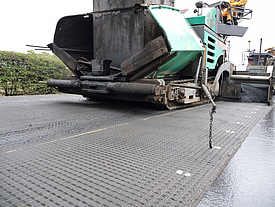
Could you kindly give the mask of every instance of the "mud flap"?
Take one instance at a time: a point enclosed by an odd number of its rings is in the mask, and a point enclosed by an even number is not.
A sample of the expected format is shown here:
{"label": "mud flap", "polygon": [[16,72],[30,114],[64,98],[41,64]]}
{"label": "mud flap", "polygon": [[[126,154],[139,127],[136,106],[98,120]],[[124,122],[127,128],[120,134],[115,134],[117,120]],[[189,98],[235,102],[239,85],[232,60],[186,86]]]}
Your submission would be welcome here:
{"label": "mud flap", "polygon": [[222,89],[221,93],[222,97],[229,98],[238,99],[240,98],[241,90],[241,83],[223,83],[222,88]]}

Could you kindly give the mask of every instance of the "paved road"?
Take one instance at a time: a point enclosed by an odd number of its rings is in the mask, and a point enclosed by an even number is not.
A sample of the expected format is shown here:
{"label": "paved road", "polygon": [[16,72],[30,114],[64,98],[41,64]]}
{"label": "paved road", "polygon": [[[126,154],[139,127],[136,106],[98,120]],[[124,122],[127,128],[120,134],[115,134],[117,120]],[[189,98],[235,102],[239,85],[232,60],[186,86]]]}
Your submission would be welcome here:
{"label": "paved road", "polygon": [[0,104],[1,116],[0,125],[2,126],[0,130],[0,135],[2,139],[0,141],[0,149],[5,150],[23,147],[32,144],[42,143],[47,141],[81,133],[95,129],[102,128],[112,125],[126,122],[133,119],[144,118],[161,112],[145,104],[118,102],[94,102],[88,101],[81,96],[77,95],[64,95],[27,96],[13,97],[0,97]]}
{"label": "paved road", "polygon": [[245,207],[275,207],[275,175],[274,177],[275,168],[274,162],[275,158],[275,112],[274,107],[253,129],[240,148],[231,160],[227,166],[198,205],[198,207],[220,206]]}
{"label": "paved road", "polygon": [[209,104],[181,110],[167,111],[158,111],[143,104],[119,102],[104,103],[87,101],[80,96],[72,95],[49,95],[46,96],[0,97],[1,128],[0,133],[0,206],[172,206],[196,206],[201,199],[241,145],[244,140],[256,123],[264,117],[272,108],[263,104],[253,103],[249,104],[218,102],[218,112],[214,117],[214,131],[213,138],[215,149],[208,149]]}

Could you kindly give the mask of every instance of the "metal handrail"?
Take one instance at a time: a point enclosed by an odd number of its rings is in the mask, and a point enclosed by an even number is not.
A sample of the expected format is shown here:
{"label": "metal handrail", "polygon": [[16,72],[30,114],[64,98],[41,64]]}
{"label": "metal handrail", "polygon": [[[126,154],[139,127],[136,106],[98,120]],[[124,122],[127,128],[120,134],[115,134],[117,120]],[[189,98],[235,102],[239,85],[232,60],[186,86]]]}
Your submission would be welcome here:
{"label": "metal handrail", "polygon": [[[247,9],[243,7],[237,7],[231,6],[229,2],[225,1],[221,1],[208,5],[208,7],[215,7],[219,9],[222,14],[222,9],[227,8],[231,13],[231,15],[232,17],[237,19],[237,20],[241,19],[245,19],[250,20],[252,17],[252,11],[251,9]],[[221,22],[223,23],[223,18],[221,18]],[[233,14],[235,13],[236,15]],[[233,10],[234,9],[236,10]],[[249,15],[251,16],[248,16]]]}
{"label": "metal handrail", "polygon": [[[243,7],[245,6],[240,7],[228,6],[230,7],[229,9],[231,12],[231,16],[239,19],[245,19],[250,20],[252,17],[252,11],[251,9],[247,9]],[[233,7],[236,10],[232,10]],[[246,16],[248,16],[249,14],[250,16],[246,18]],[[236,13],[236,15],[233,14]]]}

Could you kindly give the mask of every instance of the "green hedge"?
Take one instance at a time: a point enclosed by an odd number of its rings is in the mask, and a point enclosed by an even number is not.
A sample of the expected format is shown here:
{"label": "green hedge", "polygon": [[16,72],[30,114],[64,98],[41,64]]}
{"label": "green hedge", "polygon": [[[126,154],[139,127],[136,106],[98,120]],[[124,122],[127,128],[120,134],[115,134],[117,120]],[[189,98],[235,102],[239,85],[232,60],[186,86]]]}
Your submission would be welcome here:
{"label": "green hedge", "polygon": [[54,55],[44,52],[39,54],[29,50],[27,54],[14,52],[4,51],[0,51],[0,93],[5,96],[24,95],[29,95],[48,94],[58,92],[53,88],[47,87],[47,85],[39,82],[47,81],[49,79],[59,79],[67,75],[72,75],[70,70]]}

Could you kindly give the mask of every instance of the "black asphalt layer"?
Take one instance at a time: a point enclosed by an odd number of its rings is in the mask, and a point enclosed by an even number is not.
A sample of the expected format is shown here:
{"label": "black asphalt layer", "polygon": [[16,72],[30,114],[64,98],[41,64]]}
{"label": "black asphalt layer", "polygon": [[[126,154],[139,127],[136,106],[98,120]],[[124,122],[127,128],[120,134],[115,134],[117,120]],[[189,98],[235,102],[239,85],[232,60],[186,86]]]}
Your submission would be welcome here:
{"label": "black asphalt layer", "polygon": [[95,102],[87,101],[80,96],[72,95],[50,95],[42,96],[0,97],[0,197],[0,206],[196,206],[200,200],[225,167],[257,122],[273,108],[263,103],[245,103],[217,102],[218,108],[214,118],[213,149],[208,149],[209,111],[211,106],[207,104],[186,109],[170,111],[158,111],[143,104],[119,102]]}
{"label": "black asphalt layer", "polygon": [[275,207],[275,175],[274,177],[275,167],[274,163],[275,157],[275,112],[274,107],[265,117],[258,122],[235,155],[230,161],[219,177],[213,184],[208,192],[200,202],[197,207],[221,206],[254,207]]}

